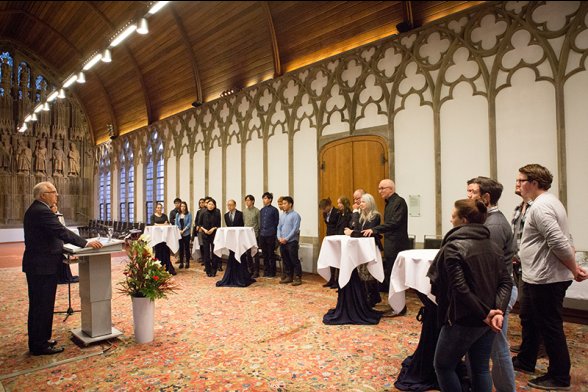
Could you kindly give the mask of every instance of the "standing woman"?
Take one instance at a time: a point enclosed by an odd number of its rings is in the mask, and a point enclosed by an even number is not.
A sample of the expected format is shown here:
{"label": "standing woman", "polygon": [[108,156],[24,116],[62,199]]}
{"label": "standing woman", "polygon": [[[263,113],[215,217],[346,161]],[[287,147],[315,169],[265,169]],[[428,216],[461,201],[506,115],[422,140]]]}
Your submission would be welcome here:
{"label": "standing woman", "polygon": [[340,215],[339,219],[336,226],[335,233],[337,235],[344,235],[345,228],[351,228],[352,222],[352,212],[351,208],[350,201],[347,197],[342,196],[337,199],[337,207],[339,211]]}
{"label": "standing woman", "polygon": [[[377,206],[375,200],[371,194],[367,193],[361,196],[361,201],[359,205],[360,212],[358,221],[356,221],[351,229],[344,229],[345,235],[356,237],[363,237],[362,231],[378,226],[381,222],[381,215],[377,210]],[[378,288],[378,284],[375,278],[371,275],[367,269],[367,265],[363,264],[358,267],[358,271],[360,278],[364,283],[366,291],[369,306],[373,308],[381,299]],[[377,246],[380,251],[383,249],[381,241],[381,236],[373,233],[370,237],[374,237]]]}
{"label": "standing woman", "polygon": [[203,250],[202,255],[205,265],[205,270],[208,277],[214,277],[216,274],[220,258],[214,254],[214,240],[217,228],[221,226],[221,221],[220,214],[216,207],[216,202],[213,198],[209,198],[207,203],[206,210],[202,212],[201,217],[200,231],[202,232]]}
{"label": "standing woman", "polygon": [[179,241],[179,253],[180,263],[179,267],[180,269],[184,268],[184,257],[186,261],[186,268],[190,268],[190,238],[192,222],[192,214],[188,211],[188,207],[186,202],[181,202],[179,212],[176,216],[176,225],[180,230],[181,238]]}
{"label": "standing woman", "polygon": [[[177,274],[171,262],[170,257],[171,252],[169,248],[165,242],[162,242],[152,247],[156,257],[170,274],[175,275]],[[156,205],[154,214],[152,214],[151,219],[151,224],[156,225],[169,225],[168,217],[163,211],[163,206],[161,203],[157,203]]]}
{"label": "standing woman", "polygon": [[492,380],[489,370],[489,361],[495,334],[501,331],[503,316],[508,304],[513,283],[504,264],[502,251],[490,238],[490,232],[484,224],[488,211],[482,200],[456,200],[451,216],[451,221],[454,227],[444,237],[442,247],[432,264],[428,273],[432,286],[432,293],[436,296],[438,307],[438,323],[442,325],[435,351],[434,365],[441,391],[461,391],[461,384],[456,369],[464,355],[468,354],[471,369],[472,383],[472,391],[492,392]]}

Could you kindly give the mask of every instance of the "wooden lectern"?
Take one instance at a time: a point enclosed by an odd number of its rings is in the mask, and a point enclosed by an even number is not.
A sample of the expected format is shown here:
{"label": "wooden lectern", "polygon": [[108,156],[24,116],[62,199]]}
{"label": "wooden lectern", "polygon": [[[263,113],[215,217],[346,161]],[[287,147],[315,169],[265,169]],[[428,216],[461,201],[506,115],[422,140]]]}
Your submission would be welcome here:
{"label": "wooden lectern", "polygon": [[82,248],[69,244],[64,245],[64,252],[79,257],[79,292],[81,300],[81,328],[72,329],[73,335],[79,339],[85,346],[99,341],[111,339],[119,336],[123,333],[112,326],[111,309],[112,288],[111,277],[111,253],[122,251],[123,240],[101,238],[100,242],[104,245],[101,249]]}

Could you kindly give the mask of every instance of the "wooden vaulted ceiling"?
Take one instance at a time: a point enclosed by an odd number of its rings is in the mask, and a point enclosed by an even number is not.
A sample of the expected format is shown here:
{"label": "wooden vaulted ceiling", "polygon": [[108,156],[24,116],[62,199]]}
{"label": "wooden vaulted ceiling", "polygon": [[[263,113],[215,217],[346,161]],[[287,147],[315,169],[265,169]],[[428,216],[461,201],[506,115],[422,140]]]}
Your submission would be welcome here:
{"label": "wooden vaulted ceiling", "polygon": [[[402,22],[419,26],[482,2],[478,1],[253,1],[245,2],[184,1],[171,2],[156,14],[148,18],[150,33],[146,35],[134,34],[112,50],[113,62],[100,63],[86,73],[87,83],[70,87],[82,105],[88,117],[93,140],[97,143],[105,142],[109,136],[107,125],[112,124],[116,134],[127,133],[190,108],[193,102],[207,102],[218,98],[221,92],[234,88],[244,88],[334,55],[397,33],[397,25]],[[35,55],[56,78],[52,82],[58,85],[74,72],[79,72],[90,57],[108,46],[113,36],[130,21],[136,21],[146,14],[152,2],[138,1],[0,1],[0,41],[9,42]]]}

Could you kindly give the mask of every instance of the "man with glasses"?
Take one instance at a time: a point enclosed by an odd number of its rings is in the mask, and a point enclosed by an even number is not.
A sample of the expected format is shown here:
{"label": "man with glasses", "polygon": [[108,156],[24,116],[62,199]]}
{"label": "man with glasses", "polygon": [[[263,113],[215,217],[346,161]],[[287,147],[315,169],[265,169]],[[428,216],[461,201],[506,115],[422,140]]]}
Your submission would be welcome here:
{"label": "man with glasses", "polygon": [[48,355],[55,354],[65,351],[63,347],[56,348],[57,341],[51,339],[53,317],[58,276],[58,271],[62,263],[64,242],[83,247],[101,248],[102,244],[98,241],[89,242],[75,234],[60,223],[57,215],[52,212],[50,206],[57,204],[58,194],[54,185],[49,182],[41,182],[33,188],[34,201],[25,213],[24,222],[25,249],[23,257],[23,271],[26,275],[27,280],[29,301],[28,322],[28,340],[29,350],[32,355]]}
{"label": "man with glasses", "polygon": [[[364,236],[371,236],[377,234],[384,234],[384,261],[383,259],[385,277],[384,281],[380,286],[380,292],[388,292],[390,283],[390,277],[394,262],[399,252],[410,248],[410,244],[407,227],[408,223],[408,208],[404,199],[395,192],[395,183],[390,179],[383,179],[379,184],[378,191],[380,195],[386,202],[383,223],[371,229],[367,229],[362,232]],[[406,307],[400,313],[391,315],[393,316],[406,314]]]}
{"label": "man with glasses", "polygon": [[573,279],[581,281],[587,278],[587,272],[578,266],[575,261],[575,251],[571,240],[565,208],[555,195],[548,192],[554,178],[547,168],[537,164],[530,164],[520,168],[517,178],[523,199],[528,199],[534,201],[528,211],[520,245],[520,255],[522,267],[522,288],[523,294],[520,305],[522,333],[522,344],[519,354],[513,358],[514,369],[534,373],[541,336],[542,337],[549,360],[548,374],[529,380],[528,385],[534,388],[549,390],[570,390],[570,358],[563,326],[562,312],[565,293]]}

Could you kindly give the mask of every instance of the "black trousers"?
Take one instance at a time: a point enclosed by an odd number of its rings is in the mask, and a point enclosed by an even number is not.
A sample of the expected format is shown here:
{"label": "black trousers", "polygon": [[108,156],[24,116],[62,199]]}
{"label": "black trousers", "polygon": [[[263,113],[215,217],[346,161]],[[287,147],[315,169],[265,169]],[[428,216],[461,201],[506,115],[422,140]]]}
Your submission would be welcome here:
{"label": "black trousers", "polygon": [[299,245],[299,241],[293,241],[280,245],[280,249],[284,266],[285,274],[291,277],[301,277],[302,275],[301,263],[298,256]]}
{"label": "black trousers", "polygon": [[570,384],[570,358],[566,339],[563,328],[563,320],[562,316],[563,302],[567,288],[571,285],[571,280],[548,284],[533,284],[522,282],[523,293],[520,304],[520,314],[522,330],[522,340],[521,349],[517,357],[522,365],[535,368],[539,346],[542,337],[549,360],[548,374],[554,379],[563,383]]}
{"label": "black trousers", "polygon": [[29,303],[28,320],[28,343],[30,352],[37,352],[47,347],[52,334],[52,326],[56,293],[58,279],[56,274],[48,275],[41,275],[26,273],[28,288]]}
{"label": "black trousers", "polygon": [[220,257],[216,256],[214,253],[214,237],[205,235],[203,237],[202,256],[205,266],[205,271],[208,273],[216,273],[217,270],[221,261]]}
{"label": "black trousers", "polygon": [[190,261],[190,236],[182,236],[180,240],[179,241],[179,257],[180,263],[184,263],[184,260],[188,265]]}
{"label": "black trousers", "polygon": [[276,254],[275,256],[276,236],[259,236],[259,243],[262,250],[264,261],[264,276],[269,276],[267,275],[275,276],[276,272]]}

